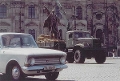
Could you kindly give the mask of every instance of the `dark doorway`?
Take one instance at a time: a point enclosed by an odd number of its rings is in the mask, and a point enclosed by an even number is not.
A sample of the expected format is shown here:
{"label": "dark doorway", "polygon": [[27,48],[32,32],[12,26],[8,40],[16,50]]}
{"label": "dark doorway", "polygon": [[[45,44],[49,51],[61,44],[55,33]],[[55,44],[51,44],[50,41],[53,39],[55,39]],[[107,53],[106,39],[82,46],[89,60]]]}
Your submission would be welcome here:
{"label": "dark doorway", "polygon": [[29,29],[29,34],[31,34],[35,40],[35,29]]}

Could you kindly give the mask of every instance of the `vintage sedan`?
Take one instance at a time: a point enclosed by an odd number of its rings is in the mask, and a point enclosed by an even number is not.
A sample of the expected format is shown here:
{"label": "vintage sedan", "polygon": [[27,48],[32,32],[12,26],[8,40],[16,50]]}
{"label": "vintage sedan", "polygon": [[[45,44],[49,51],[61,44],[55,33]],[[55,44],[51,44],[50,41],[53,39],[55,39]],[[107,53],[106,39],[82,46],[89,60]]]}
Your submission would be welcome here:
{"label": "vintage sedan", "polygon": [[8,80],[8,78],[11,79],[15,81],[27,76],[41,75],[45,75],[46,79],[53,80],[57,79],[59,72],[66,68],[67,68],[66,61],[66,53],[61,51],[49,49],[41,48],[39,48],[33,38],[30,34],[20,33],[0,33],[0,73],[2,73]]}

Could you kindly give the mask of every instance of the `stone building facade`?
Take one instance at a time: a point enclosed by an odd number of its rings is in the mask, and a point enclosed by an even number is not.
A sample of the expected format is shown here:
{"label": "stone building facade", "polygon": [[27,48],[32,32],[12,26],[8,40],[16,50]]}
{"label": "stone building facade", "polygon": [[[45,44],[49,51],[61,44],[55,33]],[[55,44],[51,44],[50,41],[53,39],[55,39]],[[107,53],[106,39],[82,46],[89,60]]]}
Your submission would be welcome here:
{"label": "stone building facade", "polygon": [[118,0],[87,0],[86,5],[87,13],[86,11],[87,15],[86,16],[88,24],[88,31],[89,29],[91,30],[91,34],[96,37],[101,39],[102,42],[106,45],[110,47],[116,46],[117,42],[119,41],[119,37],[120,37],[118,33],[119,33],[119,28],[120,12],[120,5],[119,7],[120,1]]}
{"label": "stone building facade", "polygon": [[[54,9],[58,9],[58,12],[59,12],[59,5],[57,8],[56,3],[56,1],[59,1],[62,7],[62,10],[65,11],[65,15],[64,13],[60,15],[59,13],[55,12],[60,18],[60,22],[58,25],[58,30],[61,32],[63,32],[62,35],[63,38],[60,39],[65,39],[65,37],[64,36],[66,31],[72,29],[81,29],[90,31],[92,36],[100,38],[104,44],[108,44],[110,45],[114,44],[115,45],[119,38],[118,30],[119,26],[120,7],[120,1],[118,0],[0,0],[0,32],[21,32],[28,33],[32,34],[35,39],[41,34],[50,34],[50,32],[49,30],[44,28],[44,25],[45,21],[48,17],[48,9],[50,12]],[[68,26],[67,22],[69,22],[69,28],[68,30]]]}

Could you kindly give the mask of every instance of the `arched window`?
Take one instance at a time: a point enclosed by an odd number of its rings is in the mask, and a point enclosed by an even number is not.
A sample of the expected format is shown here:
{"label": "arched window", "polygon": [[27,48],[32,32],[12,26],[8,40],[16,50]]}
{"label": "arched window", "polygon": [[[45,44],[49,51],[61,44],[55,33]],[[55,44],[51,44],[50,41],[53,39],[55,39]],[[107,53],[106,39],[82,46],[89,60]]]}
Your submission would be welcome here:
{"label": "arched window", "polygon": [[81,18],[82,20],[82,10],[81,6],[78,6],[76,9],[76,15],[77,17],[76,18],[80,20]]}
{"label": "arched window", "polygon": [[31,34],[35,40],[35,29],[29,29],[29,34]]}
{"label": "arched window", "polygon": [[7,9],[6,5],[1,5],[0,8],[0,18],[6,18],[7,16]]}
{"label": "arched window", "polygon": [[29,8],[28,13],[28,17],[31,18],[35,18],[35,6],[34,5],[30,5]]}

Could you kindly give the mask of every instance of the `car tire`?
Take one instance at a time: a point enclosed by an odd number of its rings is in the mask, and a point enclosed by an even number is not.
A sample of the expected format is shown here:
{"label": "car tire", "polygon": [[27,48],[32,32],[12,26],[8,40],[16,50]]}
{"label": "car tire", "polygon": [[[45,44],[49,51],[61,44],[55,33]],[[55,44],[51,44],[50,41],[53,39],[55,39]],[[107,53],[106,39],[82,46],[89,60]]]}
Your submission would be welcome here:
{"label": "car tire", "polygon": [[59,74],[59,72],[55,72],[53,73],[49,73],[45,74],[46,79],[49,80],[53,80],[57,79],[57,78]]}
{"label": "car tire", "polygon": [[102,51],[98,53],[95,55],[95,61],[99,64],[100,64],[104,63],[106,59],[106,55],[105,52]]}
{"label": "car tire", "polygon": [[74,52],[74,61],[77,63],[84,63],[85,62],[85,58],[82,52],[82,50],[76,49]]}
{"label": "car tire", "polygon": [[73,63],[74,61],[74,54],[72,53],[68,53],[67,55],[67,59],[66,59],[68,63]]}
{"label": "car tire", "polygon": [[20,67],[18,64],[13,64],[9,66],[7,72],[6,76],[11,80],[18,81],[23,78],[22,77],[22,75],[21,77],[22,73]]}
{"label": "car tire", "polygon": [[69,63],[73,63],[74,62],[74,58],[72,58],[66,61]]}

